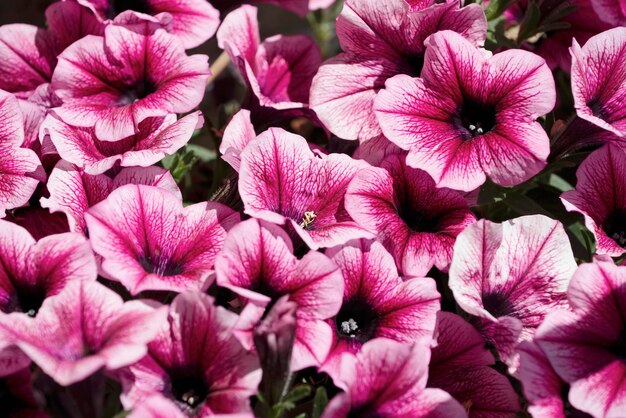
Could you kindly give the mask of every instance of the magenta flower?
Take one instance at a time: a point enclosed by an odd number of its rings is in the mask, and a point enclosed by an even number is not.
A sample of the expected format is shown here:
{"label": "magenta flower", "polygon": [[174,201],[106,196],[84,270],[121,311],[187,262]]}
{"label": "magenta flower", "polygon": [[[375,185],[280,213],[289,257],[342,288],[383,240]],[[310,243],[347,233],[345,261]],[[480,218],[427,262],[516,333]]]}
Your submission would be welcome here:
{"label": "magenta flower", "polygon": [[471,325],[458,316],[449,312],[439,311],[438,316],[437,328],[435,333],[436,345],[433,347],[429,367],[427,386],[445,390],[465,407],[470,418],[511,418],[521,409],[518,396],[506,377],[490,367],[495,363],[493,356],[485,347],[485,340]]}
{"label": "magenta flower", "polygon": [[623,109],[626,102],[626,91],[623,86],[626,81],[626,63],[623,58],[626,47],[626,28],[621,27],[608,30],[591,38],[581,47],[575,39],[571,48],[572,58],[572,69],[571,73],[572,87],[577,115],[582,118],[620,137],[626,136],[626,114]]}
{"label": "magenta flower", "polygon": [[537,331],[534,339],[547,357],[557,374],[570,386],[569,403],[574,407],[595,417],[619,417],[626,408],[626,353],[625,349],[626,309],[626,268],[616,266],[611,262],[597,262],[581,265],[575,272],[568,290],[568,298],[573,311],[563,309],[549,313]]}
{"label": "magenta flower", "polygon": [[129,167],[136,166],[147,167],[160,161],[166,155],[173,154],[188,142],[194,131],[202,126],[203,118],[201,112],[196,112],[177,120],[174,114],[162,117],[148,118],[138,124],[138,133],[118,141],[101,140],[96,137],[94,128],[84,128],[71,126],[51,115],[44,121],[42,128],[46,131],[61,157],[92,175],[104,173],[118,163],[123,167]]}
{"label": "magenta flower", "polygon": [[591,0],[592,7],[601,19],[614,26],[622,26],[626,25],[626,2],[623,0]]}
{"label": "magenta flower", "polygon": [[383,2],[376,0],[353,0],[346,2],[336,24],[337,34],[344,53],[330,59],[323,64],[314,79],[311,91],[310,105],[323,123],[336,135],[342,138],[363,141],[382,134],[373,110],[375,94],[385,86],[385,81],[398,74],[420,75],[424,58],[424,42],[432,33],[448,29],[460,33],[477,46],[482,46],[486,35],[486,19],[480,6],[474,4],[461,8],[458,1],[446,1],[439,5],[431,1],[411,13],[405,0],[390,0]]}
{"label": "magenta flower", "polygon": [[431,36],[425,43],[427,47],[421,78],[399,75],[387,81],[386,88],[377,95],[374,108],[384,134],[391,142],[408,151],[407,165],[427,171],[434,179],[438,187],[447,187],[459,190],[470,191],[483,184],[487,175],[497,184],[508,186],[516,185],[533,176],[544,167],[549,151],[549,137],[536,119],[552,110],[556,96],[553,76],[543,59],[527,51],[509,50],[487,58],[488,52],[478,49],[463,37],[453,31],[443,31]]}
{"label": "magenta flower", "polygon": [[499,224],[481,220],[470,226],[458,236],[450,269],[449,285],[459,306],[466,312],[474,316],[484,337],[496,347],[502,359],[515,371],[518,362],[513,350],[519,341],[529,339],[549,311],[567,306],[566,290],[576,265],[567,235],[559,222],[541,215],[521,217]]}
{"label": "magenta flower", "polygon": [[372,339],[381,337],[411,344],[422,338],[432,338],[440,299],[434,280],[427,278],[415,278],[404,281],[399,277],[392,257],[379,242],[360,240],[351,242],[341,247],[337,247],[327,250],[326,254],[340,267],[344,282],[342,306],[336,316],[327,321],[334,330],[332,350],[321,369],[334,378],[340,374],[339,366],[341,355],[345,353],[357,354],[366,342]]}
{"label": "magenta flower", "polygon": [[426,172],[405,166],[405,155],[392,154],[381,162],[381,168],[370,167],[359,171],[348,187],[345,200],[346,209],[352,218],[362,227],[373,232],[393,256],[401,272],[406,275],[422,277],[426,275],[433,266],[446,271],[452,257],[452,252],[456,236],[468,225],[476,221],[462,194],[455,191],[443,188],[437,188],[433,180]]}
{"label": "magenta flower", "polygon": [[279,110],[304,108],[308,103],[311,81],[321,63],[321,55],[316,43],[309,36],[299,35],[276,35],[261,42],[259,32],[256,7],[245,5],[227,15],[217,33],[218,45],[228,53],[261,105]]}
{"label": "magenta flower", "polygon": [[235,171],[239,171],[241,160],[241,153],[248,143],[255,139],[256,135],[254,127],[251,121],[251,115],[249,110],[243,109],[235,114],[225,129],[220,143],[219,150],[222,155],[222,159],[232,166]]}
{"label": "magenta flower", "polygon": [[375,417],[389,418],[394,417],[462,418],[467,416],[463,407],[447,393],[440,389],[426,388],[430,355],[427,340],[423,340],[412,346],[381,338],[366,343],[356,357],[345,356],[342,368],[341,387],[345,387],[346,391],[334,397],[322,414],[322,418]]}
{"label": "magenta flower", "polygon": [[136,362],[146,354],[148,342],[154,338],[165,313],[164,309],[155,309],[139,301],[123,302],[120,296],[95,281],[76,281],[67,285],[59,294],[44,301],[35,319],[13,314],[1,318],[0,325],[4,333],[48,375],[61,385],[66,386],[84,379],[103,368],[112,371]]}
{"label": "magenta flower", "polygon": [[101,21],[108,22],[111,18],[114,23],[124,24],[128,15],[128,10],[132,10],[133,18],[143,18],[161,24],[171,33],[178,38],[186,49],[194,48],[202,44],[214,35],[219,25],[219,13],[207,0],[150,0],[130,1],[108,0],[74,0],[91,9]]}
{"label": "magenta flower", "polygon": [[566,191],[560,196],[565,207],[570,211],[576,211],[584,214],[586,227],[593,233],[596,239],[596,253],[612,256],[619,256],[626,252],[626,152],[619,146],[608,144],[600,149],[593,152],[582,162],[577,171],[577,179],[576,190]]}
{"label": "magenta flower", "polygon": [[139,133],[139,123],[149,117],[161,117],[173,113],[184,113],[191,110],[200,103],[209,74],[207,57],[203,55],[187,56],[178,40],[161,29],[155,29],[152,22],[140,22],[125,27],[113,25],[106,26],[104,37],[88,36],[74,43],[59,56],[59,62],[54,72],[51,85],[55,92],[63,101],[63,106],[53,109],[62,121],[70,125],[82,127],[95,127],[95,134],[100,140],[116,141]]}
{"label": "magenta flower", "polygon": [[252,335],[265,313],[282,296],[289,295],[289,300],[297,304],[297,315],[296,332],[291,363],[291,370],[299,370],[307,367],[320,365],[325,359],[331,347],[332,333],[331,327],[325,320],[336,315],[341,305],[341,297],[343,282],[339,269],[328,257],[312,250],[299,260],[293,254],[292,242],[287,234],[275,225],[252,219],[241,223],[233,228],[226,239],[223,250],[215,262],[215,267],[218,285],[230,289],[244,299],[245,305],[234,332],[246,348],[252,348]]}
{"label": "magenta flower", "polygon": [[31,149],[21,148],[24,141],[24,129],[22,113],[15,97],[8,93],[0,90],[0,219],[5,216],[6,211],[26,204],[40,181],[45,181],[45,173],[37,156]]}
{"label": "magenta flower", "polygon": [[126,184],[143,184],[162,188],[174,194],[182,201],[180,191],[170,172],[158,167],[131,167],[123,169],[113,178],[106,175],[89,175],[80,170],[74,165],[65,161],[59,161],[51,173],[47,183],[47,188],[50,194],[50,198],[40,198],[41,207],[49,208],[51,212],[59,212],[66,215],[71,231],[76,232],[87,233],[87,228],[84,216],[86,211],[92,206],[102,201],[114,190]]}
{"label": "magenta flower", "polygon": [[0,379],[1,394],[3,402],[3,414],[8,418],[50,418],[47,414],[40,409],[33,391],[31,380],[31,372],[29,368],[24,368]]}
{"label": "magenta flower", "polygon": [[348,185],[358,170],[367,165],[342,154],[317,155],[312,152],[304,138],[277,128],[271,128],[249,144],[241,154],[239,189],[247,214],[273,223],[291,225],[310,248],[329,247],[342,244],[352,239],[373,237],[370,233],[357,225],[350,217],[343,206],[344,197]]}
{"label": "magenta flower", "polygon": [[37,241],[22,227],[5,221],[0,221],[0,311],[5,313],[22,312],[34,318],[45,299],[58,293],[67,285],[75,281],[95,281],[97,274],[97,266],[89,244],[82,234],[68,233],[53,235]]}
{"label": "magenta flower", "polygon": [[104,200],[89,209],[85,214],[85,218],[93,250],[102,257],[102,273],[106,278],[121,282],[134,295],[144,290],[158,290],[181,291],[189,288],[206,289],[213,279],[213,266],[215,258],[221,250],[228,229],[239,221],[239,215],[227,207],[216,202],[204,202],[184,207],[179,197],[159,187],[130,184],[116,189]]}
{"label": "magenta flower", "polygon": [[214,304],[213,298],[198,292],[190,291],[178,295],[170,306],[167,320],[160,323],[157,336],[148,346],[148,355],[138,362],[132,365],[121,374],[124,392],[121,399],[126,408],[130,408],[154,395],[174,405],[187,416],[202,418],[227,413],[250,413],[249,397],[255,393],[261,377],[257,356],[246,351],[231,333],[238,316]]}

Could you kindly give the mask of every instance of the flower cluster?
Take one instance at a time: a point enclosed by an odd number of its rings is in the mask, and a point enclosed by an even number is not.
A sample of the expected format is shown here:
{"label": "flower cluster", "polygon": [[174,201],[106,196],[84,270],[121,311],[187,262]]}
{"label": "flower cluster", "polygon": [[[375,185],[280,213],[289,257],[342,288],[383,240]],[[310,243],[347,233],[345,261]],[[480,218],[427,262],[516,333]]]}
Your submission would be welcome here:
{"label": "flower cluster", "polygon": [[17,22],[0,26],[0,416],[12,417],[253,418],[506,418],[626,418],[626,250],[626,4],[621,0],[274,0],[242,2],[230,0],[58,0],[47,7],[45,28]]}

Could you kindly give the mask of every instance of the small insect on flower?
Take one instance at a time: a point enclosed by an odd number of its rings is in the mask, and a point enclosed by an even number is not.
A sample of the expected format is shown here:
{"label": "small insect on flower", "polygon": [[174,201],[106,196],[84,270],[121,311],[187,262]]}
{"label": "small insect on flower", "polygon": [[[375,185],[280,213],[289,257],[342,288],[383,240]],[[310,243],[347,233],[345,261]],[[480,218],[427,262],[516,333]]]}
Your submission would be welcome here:
{"label": "small insect on flower", "polygon": [[317,216],[314,211],[308,211],[304,213],[304,216],[300,226],[305,229],[312,225],[312,224],[317,217]]}

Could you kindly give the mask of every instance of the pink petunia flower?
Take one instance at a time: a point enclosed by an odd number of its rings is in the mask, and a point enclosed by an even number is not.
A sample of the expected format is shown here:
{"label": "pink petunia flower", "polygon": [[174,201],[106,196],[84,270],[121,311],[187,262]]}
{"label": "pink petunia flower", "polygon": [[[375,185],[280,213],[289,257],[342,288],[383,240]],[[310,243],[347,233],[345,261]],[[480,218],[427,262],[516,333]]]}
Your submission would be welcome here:
{"label": "pink petunia flower", "polygon": [[344,209],[344,197],[348,185],[359,169],[368,165],[341,154],[317,155],[312,152],[304,138],[277,128],[272,128],[260,135],[245,148],[241,155],[239,182],[239,189],[246,214],[274,223],[290,225],[310,248],[329,247],[342,244],[352,239],[371,238],[372,234],[356,224]]}
{"label": "pink petunia flower", "polygon": [[440,311],[438,315],[437,327],[435,333],[436,344],[432,349],[428,375],[428,387],[439,388],[449,393],[466,408],[469,418],[512,418],[521,409],[518,396],[506,377],[490,367],[495,363],[493,356],[485,346],[485,340],[470,324],[457,315],[448,312]]}
{"label": "pink petunia flower", "polygon": [[22,227],[0,220],[0,311],[6,313],[21,312],[34,317],[46,298],[57,294],[67,285],[75,281],[95,281],[97,274],[97,267],[90,245],[83,235],[75,233],[68,233],[53,235],[37,241]]}
{"label": "pink petunia flower", "polygon": [[431,36],[425,43],[427,47],[421,78],[412,78],[406,75],[399,75],[387,81],[385,89],[380,91],[376,98],[374,108],[384,134],[391,142],[408,151],[407,165],[427,171],[433,177],[438,187],[446,187],[470,192],[483,184],[488,176],[497,184],[508,186],[516,185],[532,177],[544,167],[549,153],[549,138],[536,119],[553,109],[556,97],[554,79],[544,60],[538,56],[523,50],[508,50],[490,57],[488,52],[477,48],[459,34],[451,31],[442,31]]}
{"label": "pink petunia flower", "polygon": [[259,322],[279,298],[288,294],[289,301],[297,303],[296,333],[291,363],[291,370],[299,370],[307,367],[320,365],[325,359],[331,347],[332,329],[326,320],[337,314],[340,307],[343,282],[339,269],[328,257],[320,253],[311,251],[298,260],[293,253],[292,243],[288,235],[278,226],[254,219],[243,222],[233,228],[226,239],[222,253],[216,258],[215,267],[218,285],[230,289],[246,301],[234,332],[246,348],[252,348],[252,335]]}
{"label": "pink petunia flower", "polygon": [[568,291],[568,299],[573,310],[560,310],[549,313],[535,334],[535,341],[543,351],[556,372],[570,387],[568,399],[572,406],[595,417],[620,417],[626,409],[626,333],[626,268],[616,266],[611,262],[600,261],[579,266],[572,278]]}
{"label": "pink petunia flower", "polygon": [[591,0],[592,7],[601,19],[614,26],[622,26],[626,25],[626,1],[622,0]]}
{"label": "pink petunia flower", "polygon": [[363,141],[380,135],[381,131],[373,110],[374,99],[377,92],[385,86],[385,81],[398,74],[420,75],[424,58],[424,41],[432,34],[442,30],[453,30],[465,37],[474,45],[481,46],[485,40],[487,23],[481,7],[474,4],[461,8],[458,1],[452,0],[441,2],[428,1],[411,11],[404,0],[354,0],[346,2],[336,24],[337,36],[344,52],[324,62],[313,81],[310,100],[311,106],[323,123],[336,135],[345,139]]}
{"label": "pink petunia flower", "polygon": [[121,399],[126,408],[131,408],[148,399],[158,399],[169,410],[172,404],[187,417],[201,418],[229,413],[251,413],[249,397],[255,393],[261,377],[257,356],[245,350],[233,335],[232,331],[238,316],[216,305],[209,296],[193,291],[188,291],[177,296],[170,306],[167,319],[158,324],[158,334],[148,346],[148,355],[122,372],[123,393]]}
{"label": "pink petunia flower", "polygon": [[190,288],[206,289],[213,279],[213,265],[217,254],[221,251],[228,229],[239,221],[239,214],[224,205],[213,202],[199,203],[184,207],[179,197],[159,187],[130,184],[115,189],[106,199],[92,207],[84,214],[93,250],[103,258],[101,266],[103,277],[122,283],[134,295],[144,290],[163,290],[179,292]]}
{"label": "pink petunia flower", "polygon": [[567,235],[559,222],[541,215],[521,217],[499,224],[481,220],[470,226],[458,236],[449,273],[449,285],[458,304],[464,311],[476,317],[476,322],[484,337],[495,346],[502,360],[508,364],[511,370],[516,370],[518,359],[513,351],[520,340],[529,340],[549,311],[567,306],[566,291],[570,279],[576,268],[576,264]]}
{"label": "pink petunia flower", "polygon": [[619,256],[626,253],[626,153],[620,146],[608,144],[593,152],[582,162],[577,171],[577,179],[576,190],[566,191],[561,195],[561,199],[566,209],[584,214],[586,227],[596,236],[596,253],[612,256]]}
{"label": "pink petunia flower", "polygon": [[458,192],[443,188],[437,188],[433,180],[426,172],[406,166],[404,155],[391,154],[381,162],[381,168],[370,167],[359,171],[349,185],[346,194],[345,203],[346,209],[352,218],[362,227],[376,234],[378,238],[393,256],[401,272],[406,275],[422,277],[426,275],[433,266],[445,271],[449,265],[456,236],[475,220],[463,196]]}
{"label": "pink petunia flower", "polygon": [[241,153],[247,145],[249,143],[257,137],[255,130],[251,120],[251,114],[249,110],[242,109],[234,115],[229,123],[224,130],[223,136],[219,146],[219,150],[222,155],[222,159],[228,163],[235,171],[239,172],[241,161]]}
{"label": "pink petunia flower", "polygon": [[87,234],[87,228],[84,216],[86,211],[92,206],[102,201],[114,190],[126,184],[141,184],[158,187],[173,193],[182,202],[182,197],[179,189],[174,179],[169,171],[159,167],[130,167],[120,170],[118,174],[112,178],[106,175],[90,175],[80,170],[74,165],[66,161],[60,160],[50,174],[47,184],[47,188],[50,194],[49,198],[41,198],[40,203],[43,208],[48,208],[51,212],[64,214],[67,218],[71,231]]}
{"label": "pink petunia flower", "polygon": [[27,203],[40,181],[44,181],[46,176],[36,153],[29,149],[21,147],[24,141],[24,125],[22,113],[15,97],[7,92],[0,90],[0,218],[4,217],[7,210],[22,206]]}
{"label": "pink petunia flower", "polygon": [[167,30],[178,38],[186,49],[194,48],[202,44],[214,35],[219,25],[219,13],[207,0],[78,0],[74,0],[91,9],[95,13],[99,20],[107,23],[111,21],[117,24],[124,24],[127,20],[129,12],[135,18],[140,18],[162,24]]}
{"label": "pink petunia flower", "polygon": [[344,282],[343,297],[341,307],[337,315],[328,320],[333,332],[332,350],[321,369],[334,378],[340,375],[340,359],[343,353],[357,354],[366,342],[375,338],[381,337],[411,344],[422,338],[432,338],[440,299],[434,280],[427,278],[415,278],[404,281],[399,277],[392,257],[379,242],[360,240],[327,250],[326,254],[340,267]]}
{"label": "pink petunia flower", "polygon": [[280,110],[304,108],[308,105],[311,81],[321,63],[321,56],[318,46],[310,37],[303,35],[276,35],[261,42],[259,32],[256,6],[244,5],[227,15],[217,33],[218,45],[227,52],[259,102],[260,106]]}
{"label": "pink petunia flower", "polygon": [[166,313],[165,309],[155,309],[140,301],[132,301],[124,303],[119,295],[95,281],[74,281],[66,286],[59,294],[44,301],[35,319],[11,314],[0,318],[0,327],[4,333],[48,375],[61,385],[66,386],[84,379],[103,368],[112,371],[136,362],[146,354],[148,342],[153,339]]}
{"label": "pink petunia flower", "polygon": [[50,137],[61,158],[84,170],[88,174],[94,175],[104,173],[118,163],[122,167],[131,167],[136,166],[147,167],[160,161],[166,155],[173,154],[188,142],[194,131],[202,126],[203,118],[201,112],[195,112],[178,120],[173,114],[167,116],[144,119],[138,126],[138,133],[118,141],[99,140],[96,136],[93,128],[75,127],[67,124],[50,114],[43,123],[42,128]]}
{"label": "pink petunia flower", "polygon": [[463,407],[447,393],[440,389],[426,388],[430,355],[428,339],[420,341],[413,346],[382,338],[367,342],[356,356],[344,356],[341,377],[338,381],[341,387],[345,387],[345,392],[335,396],[322,414],[322,418],[375,417],[389,418],[393,417],[432,418],[468,417]]}
{"label": "pink petunia flower", "polygon": [[94,127],[96,137],[103,141],[116,141],[139,133],[139,124],[148,117],[162,117],[174,113],[184,113],[190,111],[200,103],[210,72],[206,55],[187,56],[180,41],[160,28],[155,28],[153,22],[141,21],[131,25],[123,26],[110,25],[106,27],[104,37],[88,36],[74,43],[61,54],[52,78],[51,87],[63,101],[63,105],[53,110],[68,125],[83,127]]}
{"label": "pink petunia flower", "polygon": [[581,47],[575,39],[571,47],[572,61],[571,81],[576,111],[578,116],[620,137],[626,136],[626,114],[624,110],[626,101],[626,61],[622,58],[626,51],[626,28],[621,27],[608,30],[591,38]]}

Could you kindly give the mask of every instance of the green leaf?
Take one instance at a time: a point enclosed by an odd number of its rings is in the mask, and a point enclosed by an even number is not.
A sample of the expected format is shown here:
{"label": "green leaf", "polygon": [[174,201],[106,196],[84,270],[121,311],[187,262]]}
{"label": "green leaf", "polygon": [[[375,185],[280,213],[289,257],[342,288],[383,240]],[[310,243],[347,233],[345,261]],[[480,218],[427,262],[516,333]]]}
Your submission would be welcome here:
{"label": "green leaf", "polygon": [[537,28],[539,24],[541,17],[540,9],[538,5],[535,1],[531,1],[528,5],[528,7],[520,25],[520,26],[517,38],[518,43],[521,43],[525,40],[531,37],[537,33]]}
{"label": "green leaf", "polygon": [[162,166],[170,171],[176,182],[180,184],[184,177],[191,169],[199,159],[192,150],[188,149],[188,145],[173,155],[167,156],[161,161]]}
{"label": "green leaf", "polygon": [[322,385],[316,391],[315,396],[313,401],[312,418],[320,418],[322,414],[328,403],[328,398],[326,390]]}
{"label": "green leaf", "polygon": [[488,21],[490,21],[501,16],[504,11],[512,5],[519,0],[490,0],[489,4],[485,10],[485,15]]}
{"label": "green leaf", "polygon": [[211,150],[196,144],[187,144],[186,149],[190,151],[201,161],[205,162],[209,162],[215,160],[217,156],[215,150]]}
{"label": "green leaf", "polygon": [[526,196],[520,193],[516,192],[508,193],[504,203],[514,211],[521,215],[528,215],[541,214],[549,217],[553,216],[540,205],[533,200]]}
{"label": "green leaf", "polygon": [[548,177],[547,181],[548,185],[562,192],[567,191],[573,189],[573,187],[570,183],[565,180],[560,176],[554,173],[551,173]]}
{"label": "green leaf", "polygon": [[284,396],[282,402],[289,402],[296,403],[301,400],[311,395],[312,390],[311,386],[307,385],[295,385],[288,394]]}

